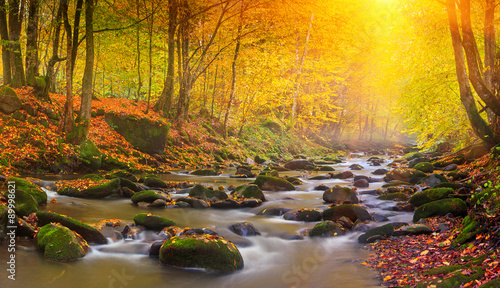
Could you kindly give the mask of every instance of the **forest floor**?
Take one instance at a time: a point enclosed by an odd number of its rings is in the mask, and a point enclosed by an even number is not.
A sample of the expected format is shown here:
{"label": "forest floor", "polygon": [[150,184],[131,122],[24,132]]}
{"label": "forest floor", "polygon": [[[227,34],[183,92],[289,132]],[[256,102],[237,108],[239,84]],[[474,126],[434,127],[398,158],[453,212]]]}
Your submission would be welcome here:
{"label": "forest floor", "polygon": [[[133,172],[152,172],[161,173],[173,169],[198,169],[204,167],[223,167],[232,163],[245,162],[258,156],[266,160],[291,159],[294,155],[303,154],[308,156],[342,154],[348,149],[347,145],[338,143],[330,143],[324,139],[295,133],[288,131],[275,121],[264,118],[258,125],[248,125],[243,128],[232,126],[228,128],[228,137],[224,139],[221,121],[204,113],[192,117],[179,129],[152,109],[146,114],[147,102],[116,98],[101,98],[92,102],[92,115],[88,137],[103,154],[103,171],[117,168],[129,170]],[[90,172],[79,157],[80,147],[66,143],[61,132],[60,121],[66,96],[50,93],[51,103],[41,101],[35,97],[31,88],[15,89],[24,107],[10,115],[0,114],[0,147],[2,151],[0,158],[0,174],[8,175],[12,174],[83,173]],[[152,155],[139,151],[129,143],[106,122],[105,114],[109,112],[120,115],[131,115],[138,119],[144,118],[169,126],[169,131],[164,155]],[[350,150],[371,148],[365,143],[350,144]],[[377,143],[372,147],[395,147],[395,143]],[[80,97],[74,96],[74,111],[79,111]]]}

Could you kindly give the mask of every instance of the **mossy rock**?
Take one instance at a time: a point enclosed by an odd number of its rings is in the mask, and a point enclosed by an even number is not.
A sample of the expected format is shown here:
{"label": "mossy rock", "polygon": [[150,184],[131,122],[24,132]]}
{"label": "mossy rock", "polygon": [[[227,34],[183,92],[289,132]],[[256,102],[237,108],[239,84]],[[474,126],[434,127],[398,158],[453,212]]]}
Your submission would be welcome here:
{"label": "mossy rock", "polygon": [[100,199],[108,197],[113,197],[117,196],[120,188],[120,179],[116,178],[106,183],[94,186],[83,190],[79,190],[71,187],[68,187],[57,191],[57,193],[61,195],[80,198],[93,199]]}
{"label": "mossy rock", "polygon": [[377,199],[382,200],[403,201],[404,201],[408,200],[408,196],[404,193],[400,192],[393,192],[395,193],[390,193],[378,196]]}
{"label": "mossy rock", "polygon": [[142,189],[138,187],[137,184],[125,178],[119,178],[120,180],[120,185],[123,189],[125,187],[135,192],[140,192],[141,190]]}
{"label": "mossy rock", "polygon": [[394,231],[394,226],[391,224],[387,224],[382,226],[374,228],[371,229],[366,232],[358,237],[358,242],[361,243],[371,243],[370,238],[374,236],[378,236],[387,237],[391,236]]}
{"label": "mossy rock", "polygon": [[265,191],[291,191],[295,190],[295,186],[289,182],[283,179],[270,176],[259,175],[256,179],[253,184],[255,184],[261,189]]}
{"label": "mossy rock", "polygon": [[166,241],[160,248],[160,261],[161,263],[183,268],[198,268],[213,272],[228,273],[234,272],[243,268],[244,264],[243,259],[239,251],[234,244],[222,237],[204,234],[206,235],[186,236],[175,236]]}
{"label": "mossy rock", "polygon": [[36,247],[44,252],[44,258],[51,261],[64,262],[72,261],[84,257],[89,246],[83,238],[75,232],[59,224],[50,223],[52,224],[47,224],[40,229],[35,238]]}
{"label": "mossy rock", "polygon": [[433,187],[436,188],[450,188],[456,191],[457,190],[461,188],[473,189],[473,186],[469,184],[460,183],[448,182],[443,182],[445,183],[441,183]]}
{"label": "mossy rock", "polygon": [[159,216],[150,214],[151,213],[141,213],[134,216],[133,220],[136,225],[144,226],[146,229],[158,231],[162,230],[163,228],[176,225],[177,224],[173,221],[164,217]]}
{"label": "mossy rock", "polygon": [[212,200],[224,200],[228,198],[228,196],[224,191],[218,190],[212,190],[207,188],[200,184],[196,184],[189,192],[189,196],[194,198],[211,201]]}
{"label": "mossy rock", "polygon": [[98,182],[96,181],[101,181],[105,179],[103,176],[96,174],[87,174],[80,178],[83,179],[91,179],[93,181]]}
{"label": "mossy rock", "polygon": [[131,201],[135,204],[142,202],[153,203],[155,200],[160,199],[167,201],[165,202],[170,202],[171,200],[169,196],[159,192],[150,190],[147,190],[143,191],[137,192],[131,197]]}
{"label": "mossy rock", "polygon": [[150,154],[162,154],[164,153],[169,127],[162,123],[153,121],[147,118],[135,119],[135,117],[128,117],[131,115],[117,115],[111,112],[105,113],[105,120],[110,127],[125,138],[125,140],[138,150]]}
{"label": "mossy rock", "polygon": [[329,220],[336,221],[342,217],[346,217],[350,219],[354,224],[358,219],[361,221],[368,221],[373,219],[366,209],[358,205],[354,204],[343,204],[341,205],[335,206],[327,209],[323,211],[323,220]]}
{"label": "mossy rock", "polygon": [[90,139],[85,139],[80,145],[80,157],[83,163],[93,170],[97,170],[101,167],[102,163],[102,154],[101,152]]}
{"label": "mossy rock", "polygon": [[137,182],[141,183],[145,183],[143,182],[148,178],[154,178],[159,179],[159,177],[157,175],[153,174],[147,174],[149,175],[142,176],[139,178]]}
{"label": "mossy rock", "polygon": [[41,211],[37,211],[36,215],[38,219],[38,225],[41,226],[51,223],[59,223],[64,226],[76,232],[80,235],[89,243],[103,244],[107,244],[107,240],[101,232],[95,228],[73,218],[63,215],[51,212]]}
{"label": "mossy rock", "polygon": [[301,185],[303,184],[302,180],[296,177],[287,177],[284,179],[294,185]]}
{"label": "mossy rock", "polygon": [[243,199],[252,198],[259,199],[263,201],[266,201],[265,196],[261,189],[256,185],[255,184],[252,184],[248,185],[242,185],[235,188],[231,194],[232,196],[236,198],[245,198]]}
{"label": "mossy rock", "polygon": [[406,186],[410,186],[411,184],[411,183],[404,181],[397,180],[393,180],[388,183],[382,185],[382,188],[387,188],[401,186],[405,185]]}
{"label": "mossy rock", "polygon": [[416,222],[423,218],[426,218],[438,216],[443,216],[451,212],[455,216],[463,216],[467,215],[467,207],[466,203],[462,200],[457,198],[448,198],[427,203],[417,208],[414,214],[413,222]]}
{"label": "mossy rock", "polygon": [[263,158],[258,155],[257,154],[254,158],[255,163],[260,164],[262,164],[268,160],[264,158]]}
{"label": "mossy rock", "polygon": [[328,220],[319,223],[314,226],[309,232],[309,236],[312,237],[330,237],[343,235],[344,233],[343,229],[337,224],[332,221]]}
{"label": "mossy rock", "polygon": [[323,194],[323,199],[325,202],[332,203],[338,203],[349,202],[352,204],[356,204],[360,201],[359,200],[354,190],[347,187],[344,187],[336,186],[334,187],[326,190]]}
{"label": "mossy rock", "polygon": [[216,176],[219,174],[215,171],[210,169],[199,169],[201,170],[196,170],[190,173],[191,175],[202,176]]}
{"label": "mossy rock", "polygon": [[465,243],[473,239],[478,234],[485,231],[485,229],[481,227],[480,223],[477,220],[472,218],[472,216],[468,215],[462,222],[462,229],[457,237],[453,240],[452,245],[452,247],[456,247]]}
{"label": "mossy rock", "polygon": [[263,170],[259,173],[259,175],[266,176],[279,177],[279,172],[274,170],[271,170],[267,168]]}
{"label": "mossy rock", "polygon": [[322,219],[322,213],[319,211],[313,209],[309,209],[305,208],[305,209],[294,210],[286,212],[282,217],[286,220],[296,221],[313,222],[321,221]]}
{"label": "mossy rock", "polygon": [[166,182],[156,177],[149,177],[144,180],[144,185],[154,188],[169,188],[169,187]]}
{"label": "mossy rock", "polygon": [[431,174],[419,180],[418,184],[422,184],[430,186],[432,188],[439,184],[448,182],[448,180],[443,175],[437,174]]}
{"label": "mossy rock", "polygon": [[329,166],[321,166],[317,167],[313,170],[316,171],[335,171],[335,169],[333,167]]}
{"label": "mossy rock", "polygon": [[434,170],[434,165],[428,162],[422,162],[417,164],[412,168],[421,171],[425,173],[432,173]]}
{"label": "mossy rock", "polygon": [[8,177],[4,183],[4,188],[2,194],[6,199],[9,199],[9,190],[12,186],[9,187],[9,182],[15,182],[15,198],[16,204],[14,210],[18,216],[27,216],[34,212],[38,211],[39,205],[47,203],[47,194],[43,191],[37,186],[31,183],[26,180],[14,177]]}
{"label": "mossy rock", "polygon": [[301,159],[297,160],[293,160],[288,162],[283,166],[286,168],[292,170],[311,170],[315,169],[315,164],[311,163],[311,162],[304,159]]}
{"label": "mossy rock", "polygon": [[403,157],[408,161],[410,161],[417,158],[422,158],[423,156],[423,154],[419,152],[411,152],[407,154]]}
{"label": "mossy rock", "polygon": [[393,170],[392,170],[384,176],[384,181],[389,182],[395,180],[403,181],[408,182],[415,184],[416,183],[422,178],[426,177],[427,175],[423,172],[415,169],[405,168],[397,168]]}
{"label": "mossy rock", "polygon": [[127,179],[133,182],[138,182],[138,181],[137,177],[133,174],[127,171],[123,170],[114,170],[103,176],[107,179],[122,178],[123,178]]}
{"label": "mossy rock", "polygon": [[10,114],[22,108],[22,104],[16,93],[13,89],[8,86],[3,85],[5,86],[0,87],[0,112],[7,114]]}
{"label": "mossy rock", "polygon": [[438,168],[445,167],[451,164],[455,164],[460,165],[465,163],[465,157],[463,154],[459,154],[459,155],[452,157],[448,157],[441,160],[436,161],[432,164],[436,167],[440,167]]}
{"label": "mossy rock", "polygon": [[432,189],[428,189],[421,192],[415,194],[409,199],[409,203],[410,203],[415,206],[418,207],[427,203],[434,201],[443,199],[448,198],[449,195],[454,193],[454,190],[451,188],[434,188]]}

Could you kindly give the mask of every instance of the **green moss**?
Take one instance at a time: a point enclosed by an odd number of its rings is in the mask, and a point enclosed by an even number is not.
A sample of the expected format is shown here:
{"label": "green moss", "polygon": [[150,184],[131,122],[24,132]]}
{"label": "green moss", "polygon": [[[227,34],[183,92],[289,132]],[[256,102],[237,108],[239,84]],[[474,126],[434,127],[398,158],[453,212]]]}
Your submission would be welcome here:
{"label": "green moss", "polygon": [[432,173],[434,170],[434,165],[428,162],[423,162],[416,164],[413,168],[417,170],[421,171],[425,173]]}
{"label": "green moss", "polygon": [[47,194],[43,191],[37,186],[25,180],[19,178],[13,177],[8,177],[4,184],[4,188],[2,194],[7,199],[9,194],[9,189],[12,189],[12,186],[8,187],[8,182],[15,182],[15,199],[16,203],[14,211],[20,216],[27,216],[32,213],[37,211],[40,204],[45,204],[47,201]]}
{"label": "green moss", "polygon": [[370,237],[376,236],[380,235],[386,237],[391,236],[394,231],[394,226],[391,224],[387,224],[382,226],[374,228],[371,229],[366,232],[358,237],[358,242],[361,243],[367,243]]}
{"label": "green moss", "polygon": [[83,179],[91,179],[93,181],[101,181],[105,179],[105,178],[100,175],[96,174],[87,174],[80,178]]}
{"label": "green moss", "polygon": [[327,209],[323,211],[323,220],[331,220],[335,221],[339,219],[344,216],[348,218],[353,222],[355,222],[359,219],[361,221],[365,221],[372,220],[372,218],[368,211],[360,206],[355,204],[344,204],[336,206]]}
{"label": "green moss", "polygon": [[407,195],[401,192],[393,192],[395,193],[390,193],[378,196],[377,199],[382,200],[386,200],[401,201],[405,201],[408,199]]}
{"label": "green moss", "polygon": [[339,236],[344,234],[344,231],[334,222],[329,220],[318,223],[314,227],[314,228],[310,230],[309,235],[311,237],[324,237]]}
{"label": "green moss", "polygon": [[286,177],[285,180],[293,184],[294,185],[301,185],[303,184],[302,180],[296,177]]}
{"label": "green moss", "polygon": [[169,188],[169,187],[166,182],[156,177],[149,177],[144,180],[144,185],[149,186],[147,187],[165,188]]}
{"label": "green moss", "polygon": [[417,158],[422,158],[423,156],[423,154],[419,152],[409,152],[411,153],[407,153],[404,157],[407,161],[410,161]]}
{"label": "green moss", "polygon": [[41,211],[37,211],[36,215],[38,219],[38,223],[40,226],[45,225],[51,223],[59,223],[64,226],[76,232],[82,236],[87,242],[91,243],[102,244],[106,244],[107,240],[100,231],[95,228],[73,218],[59,214],[51,212]]}
{"label": "green moss", "polygon": [[163,228],[176,225],[177,224],[173,221],[169,219],[159,216],[146,213],[141,213],[134,216],[133,220],[136,225],[140,225],[145,227],[147,229],[158,231],[162,230]]}
{"label": "green moss", "polygon": [[291,191],[295,190],[295,186],[283,179],[270,176],[259,175],[256,179],[253,184],[255,184],[260,187],[259,188],[263,190],[274,191]]}
{"label": "green moss", "polygon": [[479,288],[496,288],[500,287],[500,278],[497,278],[481,285]]}
{"label": "green moss", "polygon": [[89,167],[94,170],[96,170],[100,168],[102,164],[102,154],[100,151],[94,144],[90,139],[85,139],[80,145],[80,158],[81,158],[83,163],[84,163]]}
{"label": "green moss", "polygon": [[485,231],[485,229],[481,227],[480,223],[474,219],[470,216],[468,216],[464,218],[463,222],[462,229],[457,237],[453,240],[452,244],[452,248],[463,244],[473,239],[478,234]]}
{"label": "green moss", "polygon": [[417,208],[414,214],[413,221],[416,222],[422,218],[426,218],[438,216],[443,216],[451,212],[455,216],[463,216],[467,215],[467,207],[466,203],[462,200],[457,198],[449,198],[435,201],[427,203]]}
{"label": "green moss", "polygon": [[173,237],[165,242],[160,249],[160,262],[170,265],[186,268],[199,268],[211,271],[225,273],[233,272],[243,268],[243,258],[234,244],[221,237],[208,237],[204,235],[194,237],[180,236]]}
{"label": "green moss", "polygon": [[228,198],[228,196],[224,191],[216,190],[212,190],[205,187],[203,185],[197,184],[190,190],[189,195],[191,197],[204,200],[224,200]]}
{"label": "green moss", "polygon": [[455,164],[460,165],[464,163],[465,161],[465,156],[461,154],[458,155],[453,157],[447,158],[437,161],[436,161],[432,164],[436,167],[445,167],[451,164]]}
{"label": "green moss", "polygon": [[406,185],[411,185],[411,183],[404,181],[399,181],[395,180],[397,181],[392,181],[389,183],[384,184],[383,183],[382,188],[386,188],[399,186]]}
{"label": "green moss", "polygon": [[313,170],[316,171],[335,171],[335,169],[333,167],[329,166],[321,166],[317,167]]}
{"label": "green moss", "polygon": [[80,198],[97,199],[115,196],[117,196],[117,193],[120,187],[120,179],[116,178],[106,183],[88,188],[80,191],[80,190],[72,188],[66,189],[62,189],[57,191],[58,194],[68,196]]}
{"label": "green moss", "polygon": [[85,256],[88,248],[87,242],[79,235],[67,228],[57,224],[47,224],[40,229],[35,239],[37,248],[44,251],[44,258],[51,261],[64,262],[71,261]]}
{"label": "green moss", "polygon": [[435,188],[431,189],[428,189],[421,192],[415,194],[410,198],[409,203],[417,207],[430,202],[438,200],[447,198],[449,195],[454,193],[454,190],[451,188]]}
{"label": "green moss", "polygon": [[233,197],[238,198],[252,198],[259,199],[263,201],[266,201],[265,196],[261,189],[256,185],[252,184],[248,185],[244,185],[236,187],[231,194]]}
{"label": "green moss", "polygon": [[151,203],[158,199],[162,199],[168,202],[170,201],[170,199],[164,195],[158,192],[150,190],[147,190],[143,191],[137,192],[131,197],[131,201],[136,204],[140,202],[144,202]]}

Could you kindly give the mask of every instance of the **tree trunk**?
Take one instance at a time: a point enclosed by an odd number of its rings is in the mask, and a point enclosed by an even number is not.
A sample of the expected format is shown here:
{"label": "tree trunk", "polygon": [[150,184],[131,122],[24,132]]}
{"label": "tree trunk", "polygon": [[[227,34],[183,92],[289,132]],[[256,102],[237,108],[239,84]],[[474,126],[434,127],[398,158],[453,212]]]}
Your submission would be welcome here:
{"label": "tree trunk", "polygon": [[171,116],[172,103],[174,91],[175,57],[175,37],[177,26],[178,0],[168,0],[169,13],[168,34],[168,52],[167,75],[165,81],[164,87],[160,96],[158,100],[155,105],[155,110],[159,111],[163,111],[164,115]]}
{"label": "tree trunk", "polygon": [[72,39],[73,39],[71,58],[71,64],[72,70],[71,72],[73,73],[75,67],[77,54],[79,43],[79,36],[80,26],[81,14],[83,6],[83,0],[78,0],[76,4],[75,16],[73,28],[73,35]]}
{"label": "tree trunk", "polygon": [[[484,38],[485,60],[484,59],[485,67],[484,78],[487,88],[495,94],[497,94],[493,80],[496,73],[495,60],[496,53],[495,44],[495,31],[494,20],[495,4],[495,0],[486,0],[485,14],[484,33]],[[493,130],[495,135],[498,135],[500,128],[498,124],[498,117],[490,110],[492,109],[487,109],[488,121]]]}
{"label": "tree trunk", "polygon": [[[140,91],[142,87],[141,70],[141,63],[140,42],[140,25],[137,25],[136,34],[136,39],[137,59],[137,63],[138,83],[136,99],[134,100],[138,101],[140,97]],[[136,7],[137,19],[140,19],[140,0],[136,0]]]}
{"label": "tree trunk", "polygon": [[79,127],[80,125],[79,134],[77,138],[77,142],[81,142],[87,137],[91,116],[91,105],[93,93],[93,82],[94,58],[94,47],[93,26],[93,22],[94,0],[85,0],[85,24],[86,56],[84,74],[82,82],[82,93],[81,97],[82,101],[78,117]]}
{"label": "tree trunk", "polygon": [[[455,5],[455,0],[447,0],[447,6],[446,6],[448,15],[450,30],[454,52],[457,77],[460,93],[460,97],[463,105],[466,111],[473,130],[478,137],[488,144],[494,145],[498,142],[491,130],[479,113],[467,78],[467,73],[460,35]],[[469,42],[467,46],[465,38],[469,38],[472,35],[465,36],[469,32],[464,31],[464,48],[467,52],[467,47],[471,47]],[[464,0],[462,2],[468,2],[468,0]],[[469,67],[471,68],[471,63],[469,63]],[[470,39],[466,40],[470,42]]]}
{"label": "tree trunk", "polygon": [[7,18],[7,13],[8,13],[7,9],[6,0],[0,0],[0,38],[3,42],[2,47],[2,58],[3,80],[3,84],[10,84],[12,80],[11,76],[10,53],[8,45],[9,37]]}
{"label": "tree trunk", "polygon": [[152,86],[152,72],[153,68],[152,51],[152,41],[153,35],[154,15],[154,11],[153,2],[151,2],[151,11],[149,31],[149,75],[148,92],[147,107],[145,113],[147,114],[149,111],[150,102]]}
{"label": "tree trunk", "polygon": [[[481,61],[477,58],[480,56],[476,53],[477,47],[472,27],[470,16],[470,0],[462,0],[460,3],[462,33],[463,37],[463,47],[467,61],[467,65],[469,73],[469,78],[475,91],[488,108],[490,108],[496,115],[500,115],[500,100],[486,85],[482,77],[480,68],[478,64]],[[451,3],[448,6],[449,9],[453,8],[452,13],[456,16],[455,7],[450,7]],[[457,34],[457,41],[460,40],[460,34]],[[457,32],[460,33],[457,23]],[[461,52],[462,56],[463,52]]]}
{"label": "tree trunk", "polygon": [[30,0],[29,3],[28,21],[27,28],[26,59],[26,75],[27,73],[26,81],[28,85],[33,86],[35,85],[35,77],[39,77],[39,70],[38,47],[37,41],[38,39],[38,10],[40,5],[38,0]]}
{"label": "tree trunk", "polygon": [[9,0],[9,17],[8,22],[9,30],[10,64],[12,73],[11,86],[19,88],[26,84],[22,56],[21,46],[20,39],[22,27],[22,23],[24,11],[24,5],[25,1],[15,0]]}
{"label": "tree trunk", "polygon": [[224,139],[228,138],[227,137],[227,125],[230,112],[235,92],[236,80],[236,72],[237,74],[236,68],[237,60],[239,53],[241,42],[241,34],[243,22],[243,2],[242,4],[240,14],[240,19],[239,24],[237,30],[237,40],[236,44],[233,58],[232,63],[232,75],[231,80],[230,93],[227,107],[224,119],[223,132],[224,130]]}
{"label": "tree trunk", "polygon": [[61,0],[63,15],[64,25],[66,33],[66,48],[67,52],[66,71],[65,70],[66,78],[66,99],[64,109],[63,118],[61,122],[63,131],[66,135],[66,140],[71,143],[74,139],[74,135],[72,135],[73,130],[74,126],[73,109],[72,79],[72,67],[71,63],[72,51],[72,37],[71,25],[69,24],[68,13],[68,0]]}

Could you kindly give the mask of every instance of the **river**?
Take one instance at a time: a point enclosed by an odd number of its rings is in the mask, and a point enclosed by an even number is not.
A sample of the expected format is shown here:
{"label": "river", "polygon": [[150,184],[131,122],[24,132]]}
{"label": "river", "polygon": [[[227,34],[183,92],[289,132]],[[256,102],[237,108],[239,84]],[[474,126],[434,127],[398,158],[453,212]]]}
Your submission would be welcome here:
{"label": "river", "polygon": [[[333,238],[313,239],[306,236],[303,240],[292,240],[309,228],[313,227],[315,223],[287,221],[279,217],[267,217],[255,215],[266,207],[311,208],[325,209],[327,205],[322,200],[323,191],[313,190],[317,185],[324,184],[330,187],[335,185],[352,186],[353,179],[303,180],[304,184],[295,191],[281,192],[264,191],[267,200],[261,207],[233,210],[201,209],[147,209],[133,205],[129,199],[90,200],[60,196],[52,191],[48,191],[49,200],[54,197],[58,203],[50,203],[41,209],[67,215],[88,223],[95,223],[103,219],[114,218],[130,222],[135,215],[147,211],[174,220],[179,227],[210,228],[236,243],[244,259],[244,270],[228,275],[218,275],[197,270],[184,270],[162,265],[157,259],[147,256],[152,232],[143,233],[140,239],[114,242],[107,245],[92,245],[90,252],[80,260],[68,263],[55,263],[44,260],[42,254],[35,249],[31,241],[18,239],[16,254],[16,281],[8,280],[4,268],[1,273],[0,287],[48,287],[59,288],[102,287],[219,287],[337,287],[348,288],[381,287],[376,273],[361,264],[370,253],[357,243],[359,232]],[[228,176],[236,170],[228,170],[220,176],[202,177],[176,173],[160,176],[164,181],[189,181],[217,186],[242,185],[254,179],[233,179]],[[371,213],[383,214],[396,222],[411,222],[412,213],[396,212],[387,209],[396,202],[379,201],[374,196],[363,194],[358,196]],[[349,170],[350,164],[361,164],[365,169],[352,172],[356,175],[364,175],[381,178],[370,173],[376,169],[386,167],[390,160],[378,167],[370,166],[366,156],[353,158],[332,166],[338,171]],[[261,236],[242,238],[231,232],[227,227],[232,224],[246,221],[251,222],[261,232]],[[0,248],[0,259],[8,259],[7,247],[3,244]],[[359,192],[380,188],[384,182],[376,182],[366,189],[358,189]],[[302,174],[295,170],[279,174],[297,176]],[[186,194],[173,194],[172,198],[186,196]],[[321,175],[327,172],[318,172],[313,175]],[[386,223],[370,223],[375,226]]]}

